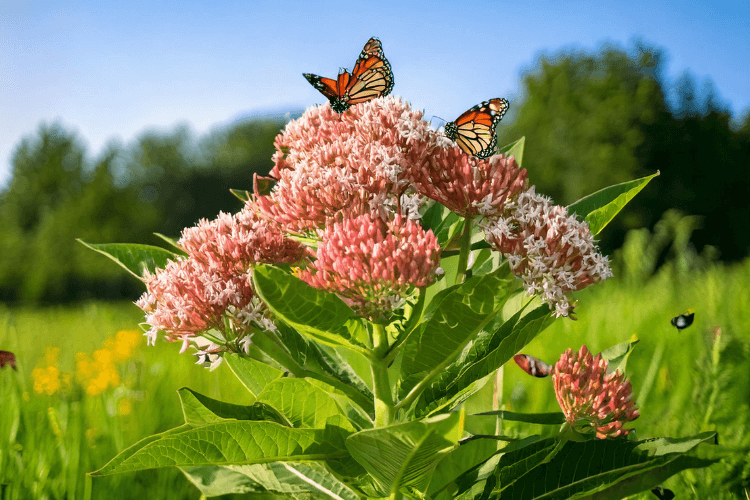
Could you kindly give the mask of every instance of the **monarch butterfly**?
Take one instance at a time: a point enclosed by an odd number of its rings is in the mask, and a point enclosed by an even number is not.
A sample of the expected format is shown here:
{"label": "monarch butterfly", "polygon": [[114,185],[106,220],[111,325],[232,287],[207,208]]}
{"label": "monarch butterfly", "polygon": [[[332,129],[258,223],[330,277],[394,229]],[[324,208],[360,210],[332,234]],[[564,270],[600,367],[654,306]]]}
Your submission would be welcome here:
{"label": "monarch butterfly", "polygon": [[480,159],[484,159],[493,155],[497,144],[495,127],[502,118],[509,108],[509,101],[503,98],[495,98],[483,102],[471,108],[459,116],[456,120],[445,125],[445,135],[456,142],[463,151]]}
{"label": "monarch butterfly", "polygon": [[517,365],[528,374],[539,378],[543,378],[549,376],[553,370],[553,366],[552,366],[537,358],[526,354],[517,354],[513,358]]}
{"label": "monarch butterfly", "polygon": [[385,57],[380,40],[374,37],[368,40],[359,56],[351,73],[344,69],[340,70],[337,80],[318,76],[313,74],[303,73],[304,77],[318,90],[329,99],[331,107],[336,113],[344,113],[350,106],[389,94],[394,86],[394,79],[390,64]]}
{"label": "monarch butterfly", "polygon": [[695,313],[691,310],[687,310],[686,312],[671,319],[671,324],[679,330],[685,329],[690,326],[693,322]]}

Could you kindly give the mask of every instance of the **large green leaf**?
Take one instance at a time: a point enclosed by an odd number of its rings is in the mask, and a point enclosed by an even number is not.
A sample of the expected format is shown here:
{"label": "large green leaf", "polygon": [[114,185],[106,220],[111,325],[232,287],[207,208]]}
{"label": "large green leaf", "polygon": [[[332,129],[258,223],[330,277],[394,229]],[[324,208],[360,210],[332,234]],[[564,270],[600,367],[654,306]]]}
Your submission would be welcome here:
{"label": "large green leaf", "polygon": [[522,167],[523,154],[525,143],[525,136],[513,142],[498,149],[498,153],[503,153],[507,156],[513,156],[520,167]]}
{"label": "large green leaf", "polygon": [[222,421],[228,419],[262,421],[273,421],[286,426],[292,426],[291,422],[273,407],[260,402],[247,406],[239,405],[218,401],[191,390],[184,386],[178,391],[186,423],[194,427]]}
{"label": "large green leaf", "polygon": [[182,471],[204,496],[209,497],[231,494],[253,493],[252,499],[280,499],[311,500],[324,499],[347,500],[360,500],[356,494],[322,465],[315,463],[277,463],[239,466],[207,466],[186,468]]}
{"label": "large green leaf", "polygon": [[402,379],[421,372],[439,372],[459,355],[468,342],[485,326],[492,321],[508,296],[507,290],[515,284],[507,265],[494,273],[473,277],[462,283],[437,294],[426,308],[422,321],[403,346],[404,357],[401,366]]}
{"label": "large green leaf", "polygon": [[441,374],[421,395],[416,406],[416,415],[423,415],[454,407],[482,387],[477,381],[484,381],[521,349],[532,340],[552,322],[553,318],[548,306],[542,305],[525,314],[525,310],[521,309],[490,332],[483,331],[470,346],[462,357]]}
{"label": "large green leaf", "polygon": [[428,497],[447,500],[453,498],[457,488],[451,488],[451,484],[464,473],[489,459],[497,450],[497,441],[490,439],[474,439],[463,443],[454,449],[438,463],[427,490]]}
{"label": "large green leaf", "polygon": [[354,316],[354,312],[338,297],[334,294],[313,288],[299,279],[280,269],[269,265],[257,265],[254,269],[253,276],[256,290],[275,315],[291,326],[298,332],[328,345],[343,346],[360,351],[364,340],[354,338],[346,327],[347,321]]}
{"label": "large green leaf", "polygon": [[282,378],[269,383],[264,390],[257,396],[257,402],[263,402],[273,407],[285,415],[295,427],[316,428],[323,428],[330,423],[350,431],[355,430],[347,418],[344,410],[338,406],[334,399],[325,391],[318,386],[305,379],[289,378]]}
{"label": "large green leaf", "polygon": [[404,489],[425,492],[433,471],[438,463],[456,444],[463,432],[462,413],[453,413],[432,418],[361,431],[348,437],[346,441],[346,446],[354,458],[369,472],[385,495],[392,495]]}
{"label": "large green leaf", "polygon": [[576,215],[587,222],[593,235],[598,234],[647,184],[661,172],[635,180],[611,186],[596,192],[581,199],[567,207],[568,213]]}
{"label": "large green leaf", "polygon": [[106,256],[121,266],[134,276],[140,280],[147,269],[150,273],[155,273],[157,268],[164,268],[169,260],[176,260],[179,255],[162,248],[148,245],[123,243],[97,244],[89,244],[80,239],[76,240],[83,245],[101,254]]}
{"label": "large green leaf", "polygon": [[687,468],[704,467],[721,459],[712,446],[704,443],[713,442],[716,435],[713,431],[690,437],[677,439],[663,438],[640,441],[630,441],[624,438],[578,442],[549,439],[537,442],[525,448],[503,455],[496,469],[497,484],[493,491],[495,498],[515,500],[586,498],[620,498],[653,488],[670,476]]}
{"label": "large green leaf", "polygon": [[335,445],[329,429],[296,429],[265,421],[224,421],[198,427],[156,438],[137,448],[131,447],[91,475],[98,476],[171,466],[230,465],[267,463],[281,461],[299,462],[347,459],[346,451]]}
{"label": "large green leaf", "polygon": [[254,359],[239,354],[231,353],[224,356],[224,361],[230,368],[235,375],[253,396],[257,397],[269,383],[284,376],[284,372]]}

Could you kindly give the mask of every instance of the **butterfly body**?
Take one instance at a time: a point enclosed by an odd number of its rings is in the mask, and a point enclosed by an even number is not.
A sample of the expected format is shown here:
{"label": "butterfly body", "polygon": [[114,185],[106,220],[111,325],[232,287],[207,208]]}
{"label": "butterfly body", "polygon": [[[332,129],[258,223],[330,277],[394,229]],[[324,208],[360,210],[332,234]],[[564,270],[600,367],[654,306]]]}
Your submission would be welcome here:
{"label": "butterfly body", "polygon": [[494,154],[497,143],[495,128],[509,108],[509,102],[503,98],[495,98],[483,102],[471,108],[459,116],[456,120],[445,125],[445,136],[456,142],[463,151],[480,159],[488,158]]}
{"label": "butterfly body", "polygon": [[368,40],[359,56],[351,73],[341,69],[336,80],[308,73],[303,74],[309,83],[329,99],[332,110],[338,113],[344,113],[350,106],[389,94],[393,88],[394,80],[390,64],[384,55],[380,41],[373,37]]}

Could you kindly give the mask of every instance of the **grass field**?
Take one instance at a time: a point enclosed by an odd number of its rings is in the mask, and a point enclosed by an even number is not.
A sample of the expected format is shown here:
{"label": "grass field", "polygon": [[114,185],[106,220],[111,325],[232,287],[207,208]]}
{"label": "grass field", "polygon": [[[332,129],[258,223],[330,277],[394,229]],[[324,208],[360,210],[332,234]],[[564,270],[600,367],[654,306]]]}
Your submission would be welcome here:
{"label": "grass field", "polygon": [[[134,330],[143,316],[133,304],[94,303],[69,308],[29,309],[0,309],[0,348],[17,354],[19,371],[0,369],[0,499],[61,498],[197,498],[201,495],[173,468],[91,479],[84,474],[100,467],[116,453],[141,438],[180,424],[183,420],[175,390],[185,385],[220,400],[249,404],[248,395],[224,365],[212,373],[194,364],[194,356],[178,354],[179,345],[160,342],[153,348],[143,342],[115,365],[118,379],[92,390],[86,381],[78,380],[81,359],[95,360],[108,339],[121,330]],[[627,365],[642,415],[633,425],[639,437],[685,436],[713,428],[719,432],[720,443],[744,451],[707,470],[685,472],[665,483],[679,498],[745,498],[742,482],[750,479],[750,309],[750,261],[731,266],[711,265],[688,273],[675,261],[648,280],[623,278],[578,293],[578,321],[559,320],[522,351],[552,363],[568,346],[576,349],[585,343],[594,353],[636,335],[641,339]],[[504,370],[504,406],[515,411],[557,411],[557,407],[550,379],[532,379],[511,363]],[[56,364],[60,387],[51,395],[34,391],[34,381],[54,373],[32,370]],[[690,308],[696,312],[694,325],[680,332],[670,325],[670,318]],[[473,399],[475,405],[492,396],[489,386]],[[54,353],[46,348],[59,347],[59,360],[49,359]],[[46,378],[48,390],[55,388]]]}

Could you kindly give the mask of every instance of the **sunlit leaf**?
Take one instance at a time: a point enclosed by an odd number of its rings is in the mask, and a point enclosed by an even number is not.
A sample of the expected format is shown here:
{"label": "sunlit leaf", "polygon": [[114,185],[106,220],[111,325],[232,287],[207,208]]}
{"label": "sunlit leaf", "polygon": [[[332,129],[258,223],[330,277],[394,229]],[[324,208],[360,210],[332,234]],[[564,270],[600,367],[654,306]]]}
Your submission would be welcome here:
{"label": "sunlit leaf", "polygon": [[658,172],[649,176],[608,187],[587,196],[567,207],[568,213],[573,214],[588,223],[590,230],[593,235],[597,234],[655,177],[661,174]]}
{"label": "sunlit leaf", "polygon": [[162,248],[148,245],[124,243],[94,244],[87,243],[80,239],[76,240],[83,245],[111,259],[137,278],[142,280],[142,277],[147,269],[151,273],[155,273],[157,268],[164,268],[169,260],[175,260],[180,256]]}

